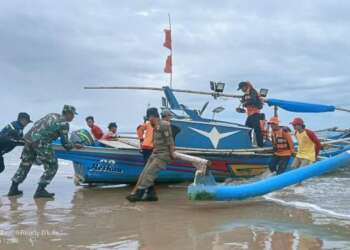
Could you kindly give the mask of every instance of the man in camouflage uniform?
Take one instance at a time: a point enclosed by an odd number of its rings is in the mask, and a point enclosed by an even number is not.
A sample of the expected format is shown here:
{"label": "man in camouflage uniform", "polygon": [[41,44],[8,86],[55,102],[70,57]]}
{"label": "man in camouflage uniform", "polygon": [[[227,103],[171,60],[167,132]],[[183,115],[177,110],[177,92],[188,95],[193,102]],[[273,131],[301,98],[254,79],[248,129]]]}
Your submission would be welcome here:
{"label": "man in camouflage uniform", "polygon": [[56,174],[58,167],[58,162],[51,144],[55,140],[60,137],[62,146],[67,150],[71,150],[73,147],[80,148],[82,146],[78,144],[74,145],[68,139],[69,124],[74,118],[76,111],[73,106],[65,105],[61,114],[53,113],[47,115],[36,122],[30,130],[24,137],[25,143],[21,157],[21,162],[19,167],[12,179],[12,184],[8,194],[10,196],[20,195],[24,192],[18,190],[18,185],[24,181],[34,161],[39,160],[44,166],[44,172],[40,179],[38,187],[34,196],[34,198],[51,198],[55,195],[46,191],[45,187],[49,184]]}
{"label": "man in camouflage uniform", "polygon": [[158,175],[160,171],[166,167],[166,165],[172,161],[175,147],[170,125],[169,121],[160,120],[158,112],[156,108],[149,108],[147,111],[147,117],[151,124],[153,128],[153,143],[154,147],[151,155],[147,162],[145,167],[140,175],[137,183],[133,191],[130,195],[126,197],[130,202],[143,201],[157,201],[158,199],[154,186],[154,182]]}

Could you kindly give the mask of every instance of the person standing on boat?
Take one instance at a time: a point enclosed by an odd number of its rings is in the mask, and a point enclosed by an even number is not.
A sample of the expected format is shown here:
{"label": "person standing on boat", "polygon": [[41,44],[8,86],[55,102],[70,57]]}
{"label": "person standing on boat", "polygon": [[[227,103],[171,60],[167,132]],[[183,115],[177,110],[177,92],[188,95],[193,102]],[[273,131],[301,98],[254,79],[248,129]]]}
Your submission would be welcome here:
{"label": "person standing on boat", "polygon": [[95,140],[99,140],[102,139],[103,135],[103,132],[101,128],[95,124],[94,118],[93,116],[89,116],[85,118],[87,125],[90,129],[93,136],[94,136]]}
{"label": "person standing on boat", "polygon": [[140,175],[137,183],[133,191],[130,195],[126,197],[130,202],[145,201],[157,201],[158,199],[154,186],[154,182],[158,175],[161,170],[165,168],[167,164],[171,162],[174,158],[174,154],[175,146],[170,125],[170,123],[159,118],[159,114],[156,108],[149,108],[147,111],[147,118],[150,122],[153,128],[153,144],[154,146],[152,154],[148,160],[145,167]]}
{"label": "person standing on boat", "polygon": [[24,181],[31,168],[32,164],[38,159],[44,166],[45,171],[44,172],[40,179],[38,187],[34,195],[34,198],[53,198],[54,193],[49,193],[45,188],[52,180],[56,174],[58,167],[58,162],[51,144],[55,140],[60,137],[62,146],[67,150],[70,150],[74,148],[81,148],[81,144],[73,144],[68,140],[69,123],[73,120],[77,110],[72,106],[66,104],[63,109],[62,114],[52,113],[49,114],[37,121],[24,137],[25,144],[22,152],[20,165],[12,180],[12,184],[9,191],[8,196],[20,195],[24,192],[18,190],[18,185]]}
{"label": "person standing on boat", "polygon": [[274,153],[273,157],[269,165],[269,169],[273,174],[274,172],[278,175],[284,173],[288,165],[289,160],[294,152],[294,145],[292,137],[290,133],[290,129],[287,127],[279,127],[279,121],[277,117],[272,117],[268,123],[271,127],[272,130],[271,135],[271,139],[273,147]]}
{"label": "person standing on boat", "polygon": [[145,165],[152,153],[153,149],[153,128],[150,122],[145,117],[145,122],[137,127],[137,135],[140,141],[140,147],[144,160]]}
{"label": "person standing on boat", "polygon": [[248,117],[247,117],[245,125],[253,129],[255,133],[257,145],[262,148],[264,142],[263,141],[263,134],[261,128],[261,123],[262,117],[260,113],[260,109],[261,110],[263,106],[263,102],[259,94],[255,89],[251,83],[252,82],[246,81],[242,81],[244,82],[240,82],[237,90],[241,90],[244,94],[241,100],[241,102],[246,110]]}
{"label": "person standing on boat", "polygon": [[291,166],[293,169],[297,168],[311,164],[316,161],[318,155],[321,149],[321,145],[320,141],[314,132],[306,128],[303,119],[296,117],[291,123],[293,126],[298,143],[298,148],[296,156]]}
{"label": "person standing on boat", "polygon": [[104,140],[112,140],[117,138],[117,127],[118,127],[116,123],[115,122],[111,122],[110,124],[109,122],[108,129],[109,131],[103,135],[101,139]]}
{"label": "person standing on boat", "polygon": [[23,146],[24,144],[23,135],[23,131],[26,126],[30,123],[32,122],[30,118],[29,114],[25,113],[26,112],[22,112],[18,114],[17,120],[12,122],[3,128],[0,132],[0,173],[4,171],[5,167],[4,162],[3,155],[11,151],[17,146]]}

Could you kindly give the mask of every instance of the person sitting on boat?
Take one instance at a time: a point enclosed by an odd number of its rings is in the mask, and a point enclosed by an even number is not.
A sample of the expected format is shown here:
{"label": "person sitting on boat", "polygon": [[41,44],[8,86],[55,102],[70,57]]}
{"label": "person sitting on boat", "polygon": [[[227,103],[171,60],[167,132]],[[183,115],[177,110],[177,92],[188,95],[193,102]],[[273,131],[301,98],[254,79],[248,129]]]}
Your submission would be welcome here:
{"label": "person sitting on boat", "polygon": [[112,140],[117,138],[117,124],[115,122],[111,122],[110,124],[109,122],[108,129],[109,131],[103,135],[101,139],[104,140]]}
{"label": "person sitting on boat", "polygon": [[3,155],[13,150],[16,146],[20,146],[24,145],[23,135],[23,131],[26,126],[31,122],[29,114],[25,113],[26,112],[22,112],[18,114],[17,120],[12,122],[3,128],[0,132],[0,173],[4,171],[5,167],[4,162]]}
{"label": "person sitting on boat", "polygon": [[90,129],[93,136],[94,136],[95,140],[100,140],[103,136],[103,132],[101,128],[95,124],[94,118],[93,116],[89,116],[85,118],[87,125]]}
{"label": "person sitting on boat", "polygon": [[147,118],[150,122],[153,128],[153,144],[154,146],[152,154],[148,160],[145,167],[140,175],[137,183],[133,191],[130,195],[126,197],[130,202],[145,201],[157,201],[158,199],[154,186],[154,181],[158,176],[160,171],[165,168],[167,164],[171,162],[174,158],[174,154],[175,146],[170,125],[170,123],[166,121],[159,119],[159,114],[156,108],[149,108],[147,111]]}
{"label": "person sitting on boat", "polygon": [[137,129],[137,135],[140,141],[140,146],[141,152],[143,156],[145,164],[146,164],[148,159],[152,153],[153,149],[153,128],[151,125],[150,121],[146,120],[148,119],[146,118],[144,123],[138,126]]}
{"label": "person sitting on boat", "polygon": [[290,129],[287,127],[280,127],[278,117],[272,117],[268,123],[271,127],[272,131],[271,132],[271,139],[273,147],[274,154],[272,159],[269,165],[269,169],[271,173],[275,173],[278,175],[284,173],[288,165],[289,160],[294,152],[294,145],[292,137],[290,133]]}
{"label": "person sitting on boat", "polygon": [[241,100],[241,102],[246,110],[248,117],[247,117],[245,125],[253,129],[255,133],[257,144],[260,147],[262,147],[264,143],[263,138],[263,134],[262,134],[260,121],[262,117],[261,116],[260,111],[263,107],[263,100],[261,99],[259,94],[253,86],[250,81],[242,81],[244,82],[240,82],[237,90],[241,90],[244,94]]}
{"label": "person sitting on boat", "polygon": [[296,117],[291,123],[293,126],[298,143],[298,148],[296,156],[291,166],[293,169],[297,168],[311,164],[316,161],[318,155],[321,149],[321,145],[320,141],[314,132],[306,128],[303,119]]}

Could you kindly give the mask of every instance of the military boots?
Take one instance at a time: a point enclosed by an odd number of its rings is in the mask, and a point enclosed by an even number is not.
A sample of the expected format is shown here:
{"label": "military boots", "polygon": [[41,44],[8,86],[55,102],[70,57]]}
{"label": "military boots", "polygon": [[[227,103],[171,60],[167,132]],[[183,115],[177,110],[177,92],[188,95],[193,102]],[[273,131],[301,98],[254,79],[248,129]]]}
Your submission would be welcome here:
{"label": "military boots", "polygon": [[20,190],[18,190],[18,186],[19,184],[15,182],[12,182],[12,184],[8,193],[8,196],[14,196],[21,195],[24,193]]}
{"label": "military boots", "polygon": [[158,199],[154,186],[152,186],[146,189],[137,189],[136,192],[127,196],[126,199],[130,201],[130,202],[145,201],[158,201]]}
{"label": "military boots", "polygon": [[53,198],[55,194],[54,193],[50,193],[45,189],[46,185],[40,184],[39,184],[37,189],[34,195],[34,198]]}

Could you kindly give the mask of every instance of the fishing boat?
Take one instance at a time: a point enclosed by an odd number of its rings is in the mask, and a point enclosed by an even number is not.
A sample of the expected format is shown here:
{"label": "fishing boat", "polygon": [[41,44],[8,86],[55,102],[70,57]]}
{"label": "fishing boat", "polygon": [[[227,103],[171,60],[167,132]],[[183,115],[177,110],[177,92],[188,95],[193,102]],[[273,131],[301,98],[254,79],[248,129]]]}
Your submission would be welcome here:
{"label": "fishing boat", "polygon": [[[177,127],[178,132],[175,137],[176,151],[182,153],[210,160],[212,164],[210,170],[216,181],[222,182],[227,178],[253,177],[263,173],[267,168],[272,156],[272,148],[270,142],[266,141],[264,147],[256,147],[254,132],[243,124],[206,118],[202,116],[207,104],[199,110],[189,108],[179,102],[174,94],[178,92],[213,96],[215,98],[222,97],[240,98],[240,96],[224,94],[222,83],[211,82],[211,88],[213,92],[208,92],[173,89],[167,86],[161,88],[141,87],[87,87],[87,89],[116,89],[162,91],[164,95],[161,109],[169,110],[172,114],[171,125]],[[65,151],[58,141],[53,145],[58,158],[72,161],[74,166],[76,181],[80,183],[111,183],[115,184],[126,183],[135,183],[145,164],[139,148],[139,143],[137,137],[120,137],[114,141],[99,141],[98,145],[88,146],[78,150]],[[160,183],[192,182],[196,171],[195,167],[186,161],[174,160],[161,172],[156,182]],[[296,112],[328,112],[330,108],[323,110],[325,105],[320,105],[290,102],[273,99],[268,99],[267,103],[271,106],[280,107],[287,110],[292,108]],[[350,144],[342,144],[345,140],[341,138],[335,148],[334,154],[343,152]],[[334,140],[325,138],[332,147]],[[223,109],[218,107],[214,112],[219,112]]]}
{"label": "fishing boat", "polygon": [[[267,151],[272,149],[268,146],[261,148],[256,148],[251,129],[241,124],[204,118],[202,116],[205,107],[200,110],[191,109],[179,103],[174,93],[176,91],[168,87],[157,89],[163,91],[165,98],[163,101],[164,105],[160,108],[169,110],[173,116],[171,124],[179,129],[175,138],[176,150],[183,153],[201,157],[212,161],[212,173],[219,182],[229,177],[246,177],[258,175],[265,171],[271,156]],[[84,183],[135,183],[145,164],[145,163],[138,147],[139,143],[136,138],[125,137],[121,137],[114,141],[99,141],[103,145],[92,146],[88,146],[80,150],[73,150],[67,153],[58,143],[53,144],[58,158],[69,160],[73,162],[77,181]],[[180,161],[174,161],[166,167],[166,169],[159,174],[158,182],[176,182],[193,181],[194,175],[196,169],[190,164]],[[215,92],[210,94],[219,94]]]}

